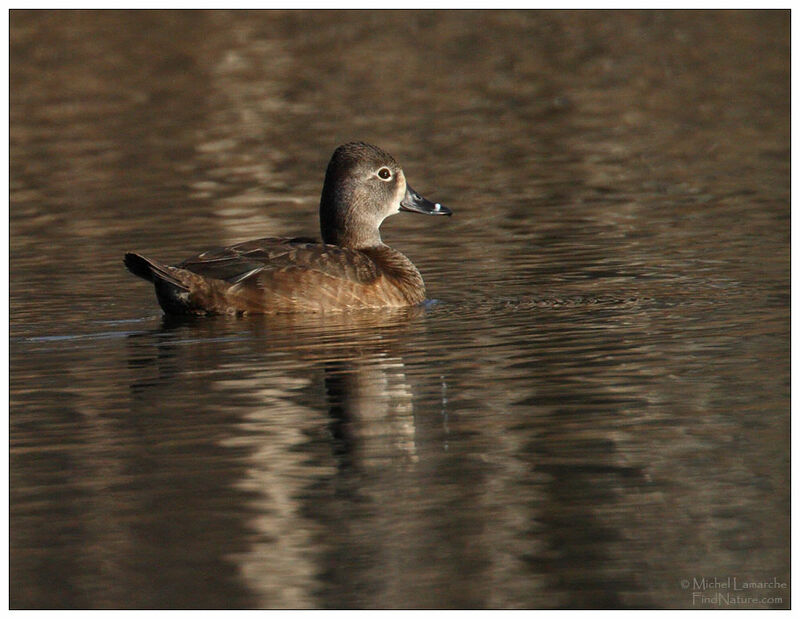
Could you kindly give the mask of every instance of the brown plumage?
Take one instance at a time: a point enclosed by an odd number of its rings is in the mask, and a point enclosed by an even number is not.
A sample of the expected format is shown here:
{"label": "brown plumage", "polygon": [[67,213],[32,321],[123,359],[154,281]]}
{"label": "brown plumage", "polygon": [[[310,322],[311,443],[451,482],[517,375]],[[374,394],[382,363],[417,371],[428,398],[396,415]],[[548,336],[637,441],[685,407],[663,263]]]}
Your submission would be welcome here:
{"label": "brown plumage", "polygon": [[327,168],[320,206],[320,219],[323,244],[307,238],[265,238],[205,251],[174,266],[168,266],[135,253],[125,254],[125,264],[131,272],[153,283],[159,303],[165,312],[184,314],[249,313],[273,313],[341,310],[373,307],[400,307],[418,304],[425,300],[425,287],[420,273],[404,255],[382,243],[379,233],[380,224],[387,217],[403,210],[428,214],[450,215],[449,209],[424,199],[407,185],[403,171],[391,156],[376,147],[362,143],[352,143],[338,147]]}

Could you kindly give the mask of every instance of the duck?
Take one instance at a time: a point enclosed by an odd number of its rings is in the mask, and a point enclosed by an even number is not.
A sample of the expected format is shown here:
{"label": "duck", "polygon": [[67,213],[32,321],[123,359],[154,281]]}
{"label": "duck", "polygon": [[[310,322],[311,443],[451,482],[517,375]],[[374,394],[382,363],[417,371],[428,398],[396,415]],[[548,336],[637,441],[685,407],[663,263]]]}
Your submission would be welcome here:
{"label": "duck", "polygon": [[281,238],[268,237],[210,249],[171,266],[135,252],[125,253],[124,264],[131,273],[153,284],[158,302],[166,314],[201,315],[228,314],[270,314],[341,311],[371,308],[394,308],[418,305],[426,300],[425,284],[419,271],[405,255],[382,242],[379,228],[385,219],[400,212],[450,217],[452,211],[442,204],[424,198],[407,183],[403,170],[393,157],[379,147],[363,142],[352,142],[336,147],[326,169],[319,207],[321,241],[308,237]]}

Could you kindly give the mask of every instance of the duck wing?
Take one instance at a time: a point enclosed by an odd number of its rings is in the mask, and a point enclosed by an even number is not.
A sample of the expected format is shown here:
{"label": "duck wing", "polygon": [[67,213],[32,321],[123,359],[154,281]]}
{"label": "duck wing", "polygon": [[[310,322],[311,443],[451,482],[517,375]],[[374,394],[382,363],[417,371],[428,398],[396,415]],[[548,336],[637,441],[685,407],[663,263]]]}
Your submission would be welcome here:
{"label": "duck wing", "polygon": [[327,279],[345,280],[356,284],[367,285],[373,283],[379,276],[378,270],[372,259],[358,251],[319,243],[311,239],[303,237],[288,239],[268,237],[249,241],[230,246],[211,249],[186,260],[175,266],[208,278],[220,280],[239,287],[289,288],[292,280],[310,280],[315,277],[323,281]]}

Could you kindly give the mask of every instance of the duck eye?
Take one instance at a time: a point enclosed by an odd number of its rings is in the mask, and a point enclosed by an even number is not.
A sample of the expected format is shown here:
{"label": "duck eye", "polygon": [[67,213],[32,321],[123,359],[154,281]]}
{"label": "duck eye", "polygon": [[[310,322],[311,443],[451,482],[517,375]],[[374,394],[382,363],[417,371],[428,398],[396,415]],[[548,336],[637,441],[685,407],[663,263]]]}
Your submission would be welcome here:
{"label": "duck eye", "polygon": [[377,174],[382,180],[387,180],[391,178],[391,173],[389,169],[385,167],[379,170]]}

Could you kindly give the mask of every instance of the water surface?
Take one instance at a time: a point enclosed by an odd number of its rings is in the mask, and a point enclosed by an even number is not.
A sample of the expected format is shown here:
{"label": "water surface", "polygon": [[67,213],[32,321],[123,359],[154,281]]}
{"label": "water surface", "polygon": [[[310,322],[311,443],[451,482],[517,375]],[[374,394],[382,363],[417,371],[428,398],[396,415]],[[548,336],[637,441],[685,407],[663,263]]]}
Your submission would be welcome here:
{"label": "water surface", "polygon": [[[15,12],[11,12],[10,103],[10,591],[12,608],[788,608],[789,604],[789,317],[790,117],[789,12],[348,12]],[[335,145],[357,138],[375,143],[397,156],[415,189],[455,210],[450,219],[399,215],[383,224],[383,238],[418,264],[434,303],[410,310],[332,315],[171,320],[162,317],[151,288],[121,266],[125,249],[176,262],[203,248],[264,236],[316,234],[316,211],[325,165]],[[731,603],[705,584],[727,580],[787,583]]]}

